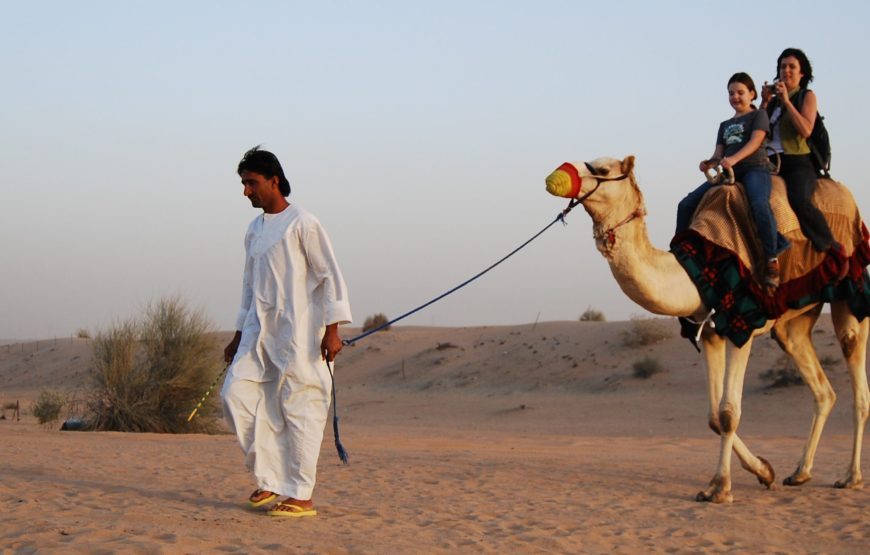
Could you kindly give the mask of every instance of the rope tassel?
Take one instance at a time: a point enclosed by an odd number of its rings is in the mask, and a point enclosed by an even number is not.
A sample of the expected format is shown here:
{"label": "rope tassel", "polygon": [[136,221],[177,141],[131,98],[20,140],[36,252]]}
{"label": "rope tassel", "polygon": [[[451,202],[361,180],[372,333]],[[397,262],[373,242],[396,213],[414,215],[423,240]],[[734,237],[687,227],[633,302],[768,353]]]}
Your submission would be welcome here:
{"label": "rope tassel", "polygon": [[349,464],[349,454],[340,441],[339,428],[339,418],[337,412],[337,405],[334,375],[330,362],[327,360],[326,364],[329,371],[332,382],[332,394],[333,416],[333,428],[335,445],[340,459],[345,465]]}

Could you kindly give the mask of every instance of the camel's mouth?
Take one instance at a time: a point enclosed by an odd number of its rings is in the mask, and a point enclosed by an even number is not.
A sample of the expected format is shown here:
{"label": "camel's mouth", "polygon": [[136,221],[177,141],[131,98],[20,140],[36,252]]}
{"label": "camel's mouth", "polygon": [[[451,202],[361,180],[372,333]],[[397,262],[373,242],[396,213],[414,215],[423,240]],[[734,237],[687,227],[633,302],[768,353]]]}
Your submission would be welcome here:
{"label": "camel's mouth", "polygon": [[549,193],[555,196],[570,198],[575,198],[579,196],[581,189],[582,179],[576,167],[570,163],[564,163],[546,178],[546,188]]}

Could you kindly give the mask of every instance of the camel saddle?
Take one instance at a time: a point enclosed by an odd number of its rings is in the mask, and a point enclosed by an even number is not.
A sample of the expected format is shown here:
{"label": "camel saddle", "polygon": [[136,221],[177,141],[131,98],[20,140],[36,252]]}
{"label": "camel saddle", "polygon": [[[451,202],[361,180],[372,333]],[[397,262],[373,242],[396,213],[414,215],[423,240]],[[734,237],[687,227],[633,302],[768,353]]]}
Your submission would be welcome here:
{"label": "camel saddle", "polygon": [[[696,211],[691,228],[707,240],[735,254],[759,282],[765,261],[756,229],[743,187],[723,185],[712,189],[702,200]],[[779,232],[790,241],[792,246],[780,254],[781,280],[784,283],[806,275],[823,263],[827,253],[815,251],[811,242],[802,234],[798,220],[787,199],[784,181],[776,175],[772,179],[771,207]],[[862,221],[852,194],[844,185],[829,179],[819,179],[813,198],[813,203],[825,216],[833,235],[843,245],[847,258],[854,253],[857,245],[865,242]]]}
{"label": "camel saddle", "polygon": [[[779,255],[781,284],[772,295],[765,293],[761,283],[765,260],[744,190],[740,185],[723,185],[712,188],[703,198],[696,211],[689,230],[676,236],[670,248],[697,286],[706,306],[717,312],[713,320],[718,332],[740,345],[747,340],[753,330],[790,309],[800,308],[811,303],[847,299],[853,313],[861,320],[870,312],[870,280],[865,269],[870,261],[870,238],[851,192],[841,183],[828,179],[819,179],[812,202],[825,216],[835,238],[843,247],[842,253],[833,249],[819,253],[803,234],[796,216],[789,205],[783,180],[774,175],[770,200],[779,233],[791,242],[791,246]],[[838,279],[845,269],[846,279]]]}

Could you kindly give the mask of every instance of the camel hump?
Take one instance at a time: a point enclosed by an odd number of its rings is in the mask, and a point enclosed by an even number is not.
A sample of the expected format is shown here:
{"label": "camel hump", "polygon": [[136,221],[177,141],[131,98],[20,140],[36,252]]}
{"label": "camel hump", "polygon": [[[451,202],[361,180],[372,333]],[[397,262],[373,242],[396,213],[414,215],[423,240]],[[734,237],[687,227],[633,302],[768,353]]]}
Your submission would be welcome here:
{"label": "camel hump", "polygon": [[[743,188],[736,186],[721,186],[710,189],[697,208],[691,228],[705,239],[734,253],[748,269],[761,267],[763,255]],[[811,243],[803,234],[798,220],[788,201],[784,181],[775,175],[772,181],[771,208],[776,220],[778,231],[793,245],[780,255],[781,277],[783,281],[798,277],[810,271],[824,260],[825,254],[815,251]],[[851,191],[844,184],[822,177],[819,181],[813,197],[813,203],[825,216],[835,238],[843,245],[847,255],[851,255],[863,240],[863,223]]]}

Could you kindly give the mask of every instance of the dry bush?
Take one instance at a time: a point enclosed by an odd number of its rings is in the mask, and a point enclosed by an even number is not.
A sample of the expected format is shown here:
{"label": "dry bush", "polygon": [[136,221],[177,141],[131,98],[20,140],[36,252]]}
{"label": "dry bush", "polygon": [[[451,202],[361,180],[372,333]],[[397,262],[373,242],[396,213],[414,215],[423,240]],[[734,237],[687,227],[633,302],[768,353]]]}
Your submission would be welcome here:
{"label": "dry bush", "polygon": [[636,378],[647,379],[656,374],[663,372],[664,370],[659,361],[653,357],[646,357],[633,363],[633,373]]}
{"label": "dry bush", "polygon": [[631,318],[631,329],[622,333],[624,346],[644,346],[653,344],[659,342],[672,336],[672,332],[664,327],[662,323],[652,318],[645,318],[635,316]]}
{"label": "dry bush", "polygon": [[[377,314],[367,317],[362,327],[362,333],[375,329],[385,324],[389,321],[388,317],[382,313],[377,313]],[[383,329],[385,330],[389,330],[391,326],[388,326]]]}
{"label": "dry bush", "polygon": [[66,404],[66,398],[62,393],[52,390],[43,390],[31,407],[31,414],[37,417],[40,424],[45,424],[52,423],[58,420],[61,412]]}
{"label": "dry bush", "polygon": [[804,384],[803,380],[799,374],[795,365],[791,358],[783,354],[777,360],[774,367],[767,370],[760,375],[760,378],[767,383],[768,388],[786,387],[790,386]]}
{"label": "dry bush", "polygon": [[93,372],[95,390],[87,403],[86,421],[91,429],[142,432],[168,432],[215,431],[216,396],[211,396],[190,424],[185,420],[221,369],[221,360],[209,335],[212,327],[202,312],[189,310],[178,297],[170,297],[148,305],[141,317],[116,324],[106,331],[97,334],[92,345],[95,368]]}
{"label": "dry bush", "polygon": [[82,339],[90,339],[91,337],[90,333],[87,329],[83,328],[81,328],[76,331],[76,337]]}
{"label": "dry bush", "polygon": [[607,320],[606,319],[604,313],[594,309],[590,306],[579,316],[579,321],[603,322]]}

